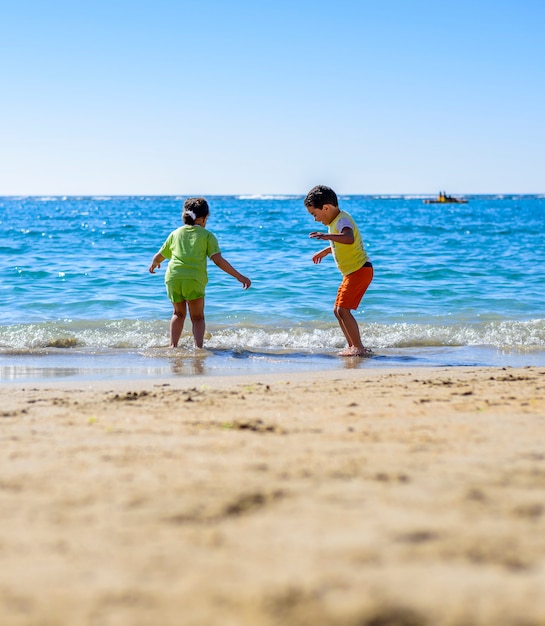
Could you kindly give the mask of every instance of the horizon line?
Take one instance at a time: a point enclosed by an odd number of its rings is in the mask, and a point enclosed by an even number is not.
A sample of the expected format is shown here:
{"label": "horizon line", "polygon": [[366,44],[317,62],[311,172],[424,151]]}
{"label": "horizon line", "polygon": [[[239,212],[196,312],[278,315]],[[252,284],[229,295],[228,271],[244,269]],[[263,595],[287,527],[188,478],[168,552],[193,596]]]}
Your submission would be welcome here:
{"label": "horizon line", "polygon": [[[4,194],[0,193],[0,198],[111,198],[134,197],[165,198],[192,197],[238,197],[250,199],[255,199],[271,197],[305,197],[306,193],[274,192],[266,192],[252,193],[248,192],[220,193],[213,193],[93,193],[40,193],[20,194],[12,193]],[[439,193],[429,192],[336,192],[339,197],[359,196],[376,197],[436,197]],[[505,192],[495,191],[493,192],[460,192],[448,193],[448,195],[469,197],[486,196],[530,196],[545,195],[545,191],[533,192]]]}

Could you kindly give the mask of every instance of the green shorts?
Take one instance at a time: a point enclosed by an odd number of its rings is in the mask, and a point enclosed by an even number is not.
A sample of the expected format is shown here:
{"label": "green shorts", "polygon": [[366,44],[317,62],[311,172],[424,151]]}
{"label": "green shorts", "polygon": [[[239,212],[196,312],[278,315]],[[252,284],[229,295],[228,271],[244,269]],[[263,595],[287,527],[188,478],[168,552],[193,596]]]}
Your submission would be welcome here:
{"label": "green shorts", "polygon": [[170,280],[165,283],[167,294],[172,303],[195,300],[204,297],[205,293],[205,286],[198,281],[191,279],[184,279],[176,278]]}

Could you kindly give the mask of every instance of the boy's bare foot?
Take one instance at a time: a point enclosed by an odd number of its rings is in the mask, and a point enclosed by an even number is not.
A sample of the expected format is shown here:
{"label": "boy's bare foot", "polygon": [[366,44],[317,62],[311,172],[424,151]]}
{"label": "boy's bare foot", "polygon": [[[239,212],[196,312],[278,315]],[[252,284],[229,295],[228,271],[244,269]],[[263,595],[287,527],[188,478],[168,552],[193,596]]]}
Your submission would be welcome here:
{"label": "boy's bare foot", "polygon": [[361,357],[368,357],[374,354],[370,349],[363,347],[359,348],[352,346],[338,353],[339,356],[343,356],[354,357],[354,356]]}

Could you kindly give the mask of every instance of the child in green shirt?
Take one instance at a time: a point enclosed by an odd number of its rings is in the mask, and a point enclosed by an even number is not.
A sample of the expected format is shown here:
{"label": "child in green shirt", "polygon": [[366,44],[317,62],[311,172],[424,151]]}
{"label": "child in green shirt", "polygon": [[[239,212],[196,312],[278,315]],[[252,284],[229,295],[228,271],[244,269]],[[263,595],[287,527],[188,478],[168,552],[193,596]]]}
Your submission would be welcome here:
{"label": "child in green shirt", "polygon": [[241,282],[244,289],[250,288],[251,280],[240,273],[222,256],[216,236],[205,228],[210,211],[207,201],[203,198],[190,198],[185,201],[182,216],[185,225],[170,233],[160,250],[155,255],[149,268],[149,273],[154,273],[165,259],[170,259],[165,275],[165,283],[168,296],[172,303],[174,311],[170,323],[170,347],[177,347],[184,325],[187,309],[189,309],[195,346],[202,349],[205,331],[204,300],[205,288],[208,281],[207,270],[207,258],[211,259],[218,267]]}

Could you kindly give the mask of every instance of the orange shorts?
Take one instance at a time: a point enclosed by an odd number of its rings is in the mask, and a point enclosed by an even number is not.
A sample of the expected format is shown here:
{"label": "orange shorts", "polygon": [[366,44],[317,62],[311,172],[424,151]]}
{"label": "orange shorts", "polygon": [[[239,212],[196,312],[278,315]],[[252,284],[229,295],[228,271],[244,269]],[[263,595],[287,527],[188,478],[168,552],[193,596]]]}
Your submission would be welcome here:
{"label": "orange shorts", "polygon": [[337,307],[356,310],[373,278],[374,272],[371,264],[366,264],[356,271],[348,275],[344,276],[343,280],[338,290],[335,307]]}

